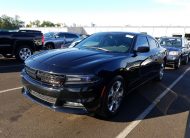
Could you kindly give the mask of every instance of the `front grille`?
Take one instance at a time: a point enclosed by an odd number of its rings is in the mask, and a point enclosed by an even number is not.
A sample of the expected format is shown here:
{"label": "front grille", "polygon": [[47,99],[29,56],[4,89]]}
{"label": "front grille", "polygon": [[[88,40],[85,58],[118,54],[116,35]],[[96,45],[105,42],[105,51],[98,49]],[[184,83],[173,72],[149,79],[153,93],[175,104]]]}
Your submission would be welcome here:
{"label": "front grille", "polygon": [[29,67],[25,67],[25,70],[28,76],[36,80],[44,83],[45,84],[52,86],[62,86],[65,82],[66,78],[65,75],[58,75],[46,72],[41,71],[39,70],[33,69]]}
{"label": "front grille", "polygon": [[31,78],[36,79],[36,76],[37,70],[27,67],[25,67],[25,70],[26,72]]}
{"label": "front grille", "polygon": [[29,90],[30,94],[35,97],[46,102],[53,104],[55,104],[56,100],[56,98],[45,95],[39,93],[32,90]]}

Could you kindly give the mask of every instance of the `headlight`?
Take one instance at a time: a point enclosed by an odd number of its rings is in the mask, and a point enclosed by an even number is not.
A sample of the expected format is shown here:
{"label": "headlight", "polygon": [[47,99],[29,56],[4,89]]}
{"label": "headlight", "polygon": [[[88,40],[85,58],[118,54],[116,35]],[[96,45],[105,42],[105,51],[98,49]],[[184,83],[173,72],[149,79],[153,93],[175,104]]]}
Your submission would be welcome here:
{"label": "headlight", "polygon": [[50,84],[54,86],[60,86],[64,84],[65,80],[65,76],[61,76],[47,73],[39,71],[37,73],[37,78],[39,79],[43,82]]}
{"label": "headlight", "polygon": [[171,51],[170,50],[169,55],[174,56],[180,55],[179,54],[179,52],[177,51]]}
{"label": "headlight", "polygon": [[94,83],[98,81],[99,81],[99,77],[92,75],[66,75],[66,80],[65,84],[85,84]]}

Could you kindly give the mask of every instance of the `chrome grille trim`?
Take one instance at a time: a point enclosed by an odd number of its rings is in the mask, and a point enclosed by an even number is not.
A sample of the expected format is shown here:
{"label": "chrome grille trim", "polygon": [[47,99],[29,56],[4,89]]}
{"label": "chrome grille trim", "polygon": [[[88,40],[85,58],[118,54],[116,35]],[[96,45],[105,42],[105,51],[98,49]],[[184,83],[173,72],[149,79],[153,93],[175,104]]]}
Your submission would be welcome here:
{"label": "chrome grille trim", "polygon": [[49,103],[54,104],[56,103],[57,98],[52,97],[38,93],[38,92],[31,90],[29,90],[29,93],[35,97],[39,99]]}

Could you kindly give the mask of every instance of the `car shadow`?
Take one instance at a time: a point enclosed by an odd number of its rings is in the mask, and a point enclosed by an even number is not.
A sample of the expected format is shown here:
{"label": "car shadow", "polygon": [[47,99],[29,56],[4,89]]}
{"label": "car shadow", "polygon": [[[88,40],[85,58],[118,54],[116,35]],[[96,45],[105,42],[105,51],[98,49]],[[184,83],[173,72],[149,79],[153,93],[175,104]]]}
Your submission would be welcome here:
{"label": "car shadow", "polygon": [[[152,104],[157,97],[163,93],[163,90],[167,89],[166,85],[161,84],[158,86],[157,83],[151,82],[150,83],[140,87],[131,93],[125,98],[120,110],[116,116],[112,118],[106,120],[106,121],[117,122],[122,122],[124,123],[129,122],[136,121],[139,116],[140,115]],[[170,115],[182,113],[190,110],[190,94],[188,95],[181,94],[176,92],[172,90],[170,90],[161,100],[149,114],[144,118],[140,118],[140,120],[149,119],[165,116]],[[160,93],[159,90],[156,92],[154,90],[155,89],[160,89]],[[146,89],[149,87],[151,89]],[[153,91],[149,91],[152,89]],[[162,87],[163,88],[160,88],[158,87]]]}
{"label": "car shadow", "polygon": [[21,63],[14,58],[0,58],[0,73],[8,73],[15,72],[19,72],[23,69],[24,65],[25,64]]}

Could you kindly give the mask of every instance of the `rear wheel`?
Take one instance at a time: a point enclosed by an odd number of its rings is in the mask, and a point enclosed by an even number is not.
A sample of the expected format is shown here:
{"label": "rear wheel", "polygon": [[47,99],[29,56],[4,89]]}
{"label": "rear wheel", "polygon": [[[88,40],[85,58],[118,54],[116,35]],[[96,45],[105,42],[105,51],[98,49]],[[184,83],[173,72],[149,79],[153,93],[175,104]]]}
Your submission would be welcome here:
{"label": "rear wheel", "polygon": [[116,115],[119,110],[120,107],[123,100],[124,95],[125,91],[125,87],[124,80],[121,76],[117,76],[113,78],[111,82],[107,85],[102,98],[101,105],[100,109],[98,110],[97,114],[103,117],[108,118],[113,116]]}
{"label": "rear wheel", "polygon": [[28,46],[23,46],[19,47],[16,51],[16,55],[15,53],[16,59],[17,59],[22,62],[23,62],[29,57],[33,54],[33,50]]}
{"label": "rear wheel", "polygon": [[181,58],[179,58],[177,62],[177,63],[174,64],[174,68],[177,69],[181,66]]}

